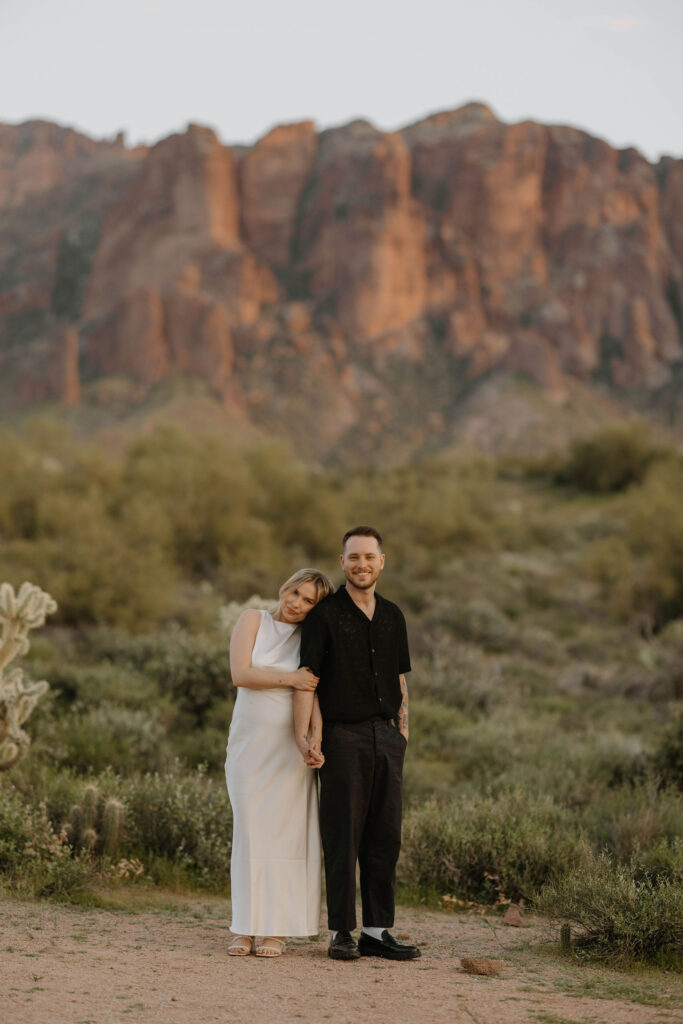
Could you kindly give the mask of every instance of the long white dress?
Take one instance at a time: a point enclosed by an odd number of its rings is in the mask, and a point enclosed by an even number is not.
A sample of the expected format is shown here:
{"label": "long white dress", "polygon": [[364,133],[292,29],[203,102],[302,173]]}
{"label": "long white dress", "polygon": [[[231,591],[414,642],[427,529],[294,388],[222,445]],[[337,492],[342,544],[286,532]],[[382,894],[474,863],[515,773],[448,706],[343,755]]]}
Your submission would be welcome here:
{"label": "long white dress", "polygon": [[[314,772],[306,766],[294,740],[292,698],[293,690],[286,688],[255,690],[239,686],[230,728],[225,766],[228,792],[233,811],[233,841],[231,861],[232,932],[248,935],[308,936],[319,932],[321,891],[321,862],[317,794]],[[300,628],[275,620],[263,610],[250,661],[253,667],[295,671],[299,665]]]}

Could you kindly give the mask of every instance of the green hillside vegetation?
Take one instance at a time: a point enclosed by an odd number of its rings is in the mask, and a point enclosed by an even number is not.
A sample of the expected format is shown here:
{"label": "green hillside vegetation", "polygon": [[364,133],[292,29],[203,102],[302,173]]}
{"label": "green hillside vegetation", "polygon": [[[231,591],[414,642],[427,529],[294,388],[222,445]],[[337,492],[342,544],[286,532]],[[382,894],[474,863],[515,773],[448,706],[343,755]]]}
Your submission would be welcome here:
{"label": "green hillside vegetation", "polygon": [[54,423],[40,420],[23,436],[0,436],[0,581],[36,583],[58,600],[59,610],[33,639],[27,672],[52,684],[28,725],[34,741],[26,761],[0,779],[0,865],[6,886],[16,891],[92,899],[93,887],[125,881],[227,889],[232,826],[222,768],[234,691],[230,681],[227,624],[239,604],[259,594],[267,606],[282,580],[301,565],[317,565],[335,576],[341,535],[348,526],[370,521],[383,532],[388,559],[380,590],[405,608],[411,636],[411,738],[406,773],[406,817],[399,879],[405,899],[436,901],[446,895],[487,904],[522,900],[573,922],[578,951],[606,957],[650,959],[666,965],[679,957],[683,930],[683,754],[683,462],[676,452],[655,448],[638,428],[613,427],[549,460],[490,459],[444,454],[383,471],[309,468],[277,441],[252,447],[163,427],[135,441],[118,460],[77,442]]}

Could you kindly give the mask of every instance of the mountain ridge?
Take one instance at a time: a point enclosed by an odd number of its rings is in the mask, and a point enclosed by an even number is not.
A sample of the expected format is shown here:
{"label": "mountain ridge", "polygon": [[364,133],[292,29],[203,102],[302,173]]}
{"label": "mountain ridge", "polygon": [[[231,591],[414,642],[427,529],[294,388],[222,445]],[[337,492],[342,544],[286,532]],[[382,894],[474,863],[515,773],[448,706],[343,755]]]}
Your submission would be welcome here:
{"label": "mountain ridge", "polygon": [[157,383],[171,377],[200,379],[231,418],[294,437],[316,457],[329,458],[351,443],[369,452],[416,451],[469,436],[464,409],[481,425],[512,392],[511,379],[529,378],[543,397],[551,437],[553,408],[567,412],[580,391],[582,407],[624,415],[663,416],[676,432],[681,422],[678,382],[683,354],[683,160],[664,157],[654,166],[634,149],[619,150],[579,129],[527,121],[507,126],[482,102],[439,112],[395,132],[382,132],[363,119],[318,132],[310,120],[276,127],[251,146],[226,146],[210,128],[195,124],[148,147],[126,147],[123,137],[99,141],[45,121],[0,127],[0,419],[48,402],[76,409],[108,402],[106,381],[119,381],[116,400],[138,410]]}

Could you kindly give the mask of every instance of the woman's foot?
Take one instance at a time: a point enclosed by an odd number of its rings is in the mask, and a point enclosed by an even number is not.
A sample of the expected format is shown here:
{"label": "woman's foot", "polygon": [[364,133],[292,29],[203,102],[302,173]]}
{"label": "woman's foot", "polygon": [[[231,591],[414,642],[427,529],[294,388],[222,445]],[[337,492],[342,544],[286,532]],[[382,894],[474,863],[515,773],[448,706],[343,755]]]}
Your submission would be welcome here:
{"label": "woman's foot", "polygon": [[285,947],[285,939],[277,937],[264,937],[256,949],[256,956],[267,958],[278,957],[282,955]]}
{"label": "woman's foot", "polygon": [[253,937],[249,936],[237,935],[232,941],[228,948],[228,954],[232,956],[247,956],[253,951],[254,945]]}

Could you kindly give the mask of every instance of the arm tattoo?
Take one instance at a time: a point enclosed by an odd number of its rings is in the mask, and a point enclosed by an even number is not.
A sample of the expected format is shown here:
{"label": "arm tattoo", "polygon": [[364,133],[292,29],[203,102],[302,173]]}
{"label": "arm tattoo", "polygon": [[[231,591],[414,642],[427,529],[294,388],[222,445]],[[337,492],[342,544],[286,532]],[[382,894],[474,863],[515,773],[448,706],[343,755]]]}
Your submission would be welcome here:
{"label": "arm tattoo", "polygon": [[408,711],[408,693],[405,675],[401,674],[399,678],[402,696],[402,700],[397,717],[399,730],[404,733],[408,733],[408,724],[409,720]]}

